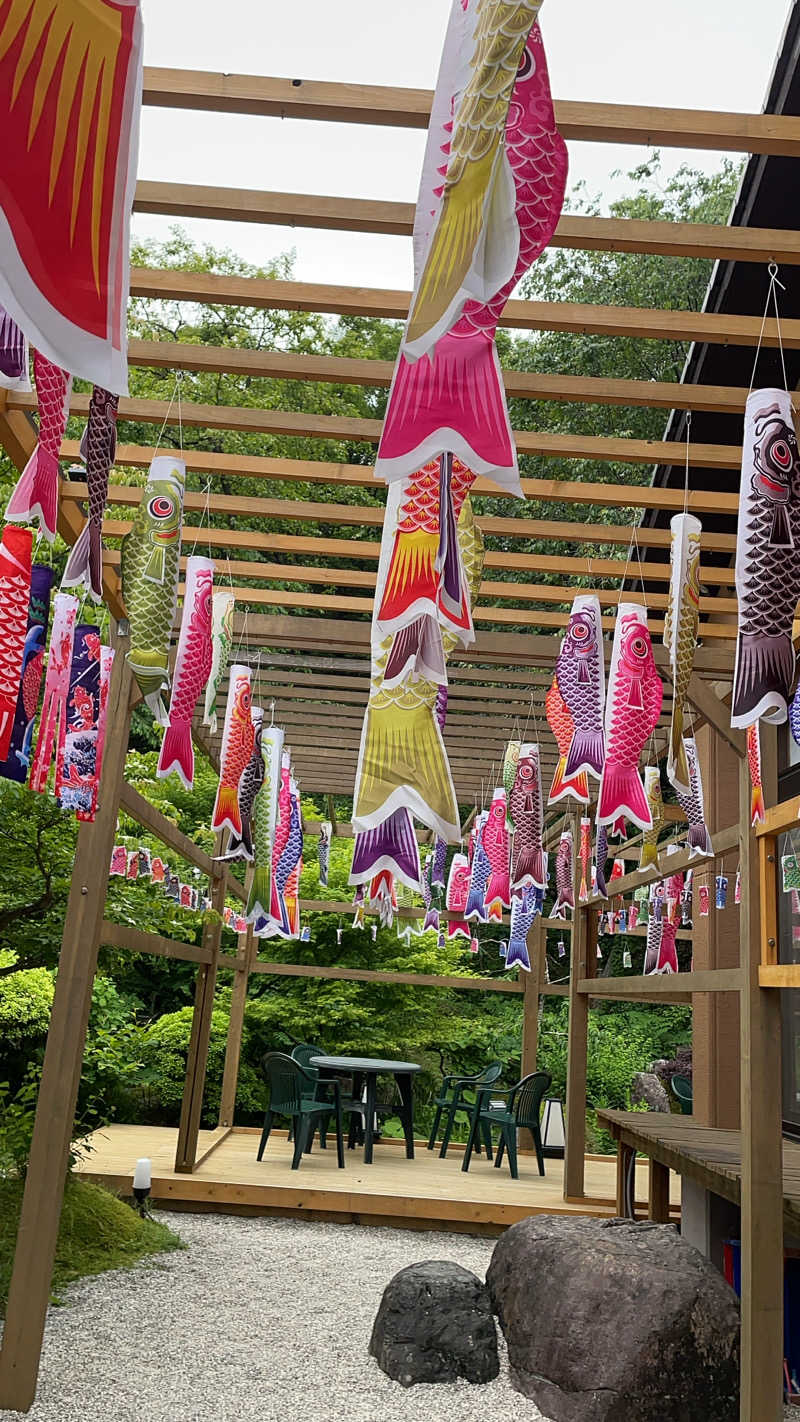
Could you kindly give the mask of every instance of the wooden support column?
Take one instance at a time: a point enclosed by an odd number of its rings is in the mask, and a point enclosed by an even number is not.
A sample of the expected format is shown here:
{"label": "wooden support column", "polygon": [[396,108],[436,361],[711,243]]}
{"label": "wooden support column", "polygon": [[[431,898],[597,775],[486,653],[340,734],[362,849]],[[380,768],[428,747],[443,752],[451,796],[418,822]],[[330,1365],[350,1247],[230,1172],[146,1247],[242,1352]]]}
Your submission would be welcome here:
{"label": "wooden support column", "polygon": [[[522,1077],[537,1070],[537,1061],[540,1007],[541,999],[540,994],[544,979],[544,969],[546,932],[540,916],[535,919],[527,937],[527,944],[531,967],[529,972],[522,974],[524,984],[521,1056],[521,1073]],[[534,1150],[533,1136],[529,1130],[522,1130],[520,1134],[520,1147],[525,1150]]]}
{"label": "wooden support column", "polygon": [[568,1043],[564,1199],[582,1199],[585,1193],[586,1094],[588,1037],[589,996],[578,992],[579,983],[596,972],[597,905],[580,903],[579,894],[581,868],[578,851],[580,842],[580,823],[576,815],[573,828],[573,842],[575,846],[575,906],[571,937]]}
{"label": "wooden support column", "polygon": [[123,653],[128,643],[118,638],[108,705],[107,736],[96,819],[80,823],[37,1107],[9,1294],[0,1362],[0,1409],[27,1411],[34,1401],[68,1162],[106,895],[109,867],[115,836],[132,707],[139,698]]}
{"label": "wooden support column", "polygon": [[[221,1093],[219,1127],[232,1127],[234,1123],[236,1095],[238,1082],[242,1037],[250,971],[255,952],[256,941],[253,932],[252,925],[248,925],[246,932],[238,936],[232,991],[230,1015]],[[249,893],[254,873],[252,866],[247,871],[245,886]]]}
{"label": "wooden support column", "polygon": [[619,1218],[635,1218],[635,1183],[632,1191],[629,1186],[631,1169],[635,1158],[635,1150],[628,1144],[619,1139],[617,1143],[616,1192],[616,1213]]}
{"label": "wooden support column", "polygon": [[670,1215],[670,1171],[668,1167],[649,1157],[648,1219],[658,1223],[669,1223]]}
{"label": "wooden support column", "polygon": [[[719,1129],[739,1129],[739,1099],[740,1047],[739,1002],[737,993],[705,993],[692,996],[693,1115],[700,1124]],[[696,739],[704,789],[706,820],[712,835],[737,822],[739,813],[738,755],[708,724],[697,730]],[[727,907],[704,918],[695,912],[693,926],[693,968],[698,971],[738,968],[739,964],[740,913],[733,894],[739,846],[722,861],[730,880]],[[714,874],[721,871],[721,863],[708,860],[695,867],[695,881],[707,874],[713,902]]]}
{"label": "wooden support column", "polygon": [[[741,843],[741,964],[744,982],[741,993],[741,1269],[742,1273],[740,1422],[780,1422],[783,1416],[782,1372],[783,1350],[783,1205],[781,1077],[781,1011],[779,991],[759,988],[760,930],[759,870],[757,845],[750,826],[750,781],[746,762],[741,763],[739,775]],[[767,804],[774,803],[776,794],[775,731],[762,726],[762,773]]]}
{"label": "wooden support column", "polygon": [[[213,1007],[216,984],[226,890],[226,870],[224,865],[218,865],[212,877],[210,889],[211,905],[216,917],[205,925],[201,945],[211,953],[211,961],[198,967],[193,1014],[174,1168],[177,1173],[192,1173],[196,1165],[197,1147],[205,1084]],[[222,851],[221,836],[217,837],[215,855]]]}

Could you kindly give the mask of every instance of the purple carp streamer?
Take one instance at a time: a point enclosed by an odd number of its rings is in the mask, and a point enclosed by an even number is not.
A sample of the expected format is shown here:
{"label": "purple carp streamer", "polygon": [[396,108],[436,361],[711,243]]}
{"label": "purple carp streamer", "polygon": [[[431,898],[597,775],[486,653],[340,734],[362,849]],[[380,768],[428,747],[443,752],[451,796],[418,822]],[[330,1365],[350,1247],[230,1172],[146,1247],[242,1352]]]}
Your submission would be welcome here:
{"label": "purple carp streamer", "polygon": [[761,718],[775,724],[785,721],[795,673],[795,654],[792,639],[792,625],[800,587],[800,460],[794,427],[791,397],[783,389],[752,390],[746,404],[735,574],[738,603],[738,626],[731,721],[733,727],[745,729]]}

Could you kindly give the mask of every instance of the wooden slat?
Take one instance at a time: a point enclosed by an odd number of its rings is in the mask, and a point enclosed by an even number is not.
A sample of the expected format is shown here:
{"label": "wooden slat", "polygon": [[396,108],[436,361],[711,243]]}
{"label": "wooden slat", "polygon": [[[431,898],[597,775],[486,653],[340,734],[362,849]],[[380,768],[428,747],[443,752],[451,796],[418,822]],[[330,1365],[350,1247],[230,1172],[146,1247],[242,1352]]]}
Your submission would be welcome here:
{"label": "wooden slat", "polygon": [[[373,506],[216,494],[187,491],[184,504],[186,511],[271,520],[295,520],[350,527],[382,527],[385,510],[380,506]],[[598,546],[606,544],[630,546],[631,526],[616,524],[597,524],[518,517],[479,516],[477,521],[484,535],[528,540],[544,538]],[[141,501],[142,489],[136,486],[112,485],[109,489],[109,504],[136,508]],[[735,549],[735,535],[703,532],[700,545],[705,551],[732,553]],[[637,528],[637,542],[640,547],[669,548],[669,529]],[[64,497],[83,500],[88,497],[87,486],[81,481],[62,480],[61,489]],[[224,530],[230,546],[260,546],[245,542],[246,531]],[[130,528],[130,522],[118,527],[104,524],[108,536],[120,536]],[[200,533],[199,538],[206,541],[221,530],[210,529]]]}
{"label": "wooden slat", "polygon": [[[190,219],[238,221],[339,231],[411,236],[415,205],[408,203],[194,184],[138,180],[133,211]],[[800,235],[789,229],[777,229],[565,215],[560,219],[550,245],[569,249],[643,253],[671,256],[793,265],[800,261]]]}
{"label": "wooden slat", "polygon": [[[312,312],[406,320],[411,295],[406,291],[381,288],[353,287],[165,269],[136,268],[131,271],[131,296],[265,309]],[[510,300],[500,318],[499,325],[519,330],[548,330],[570,333],[717,344],[758,345],[761,319],[752,316],[581,303]],[[800,319],[781,321],[780,340],[775,318],[768,318],[764,326],[762,344],[773,347],[797,348],[800,344]]]}
{"label": "wooden slat", "polygon": [[760,836],[773,836],[787,830],[796,829],[800,820],[800,802],[796,795],[766,809],[764,821],[755,827],[755,833]]}
{"label": "wooden slat", "polygon": [[[170,369],[192,372],[239,374],[246,377],[348,385],[378,389],[390,387],[395,363],[373,359],[316,355],[301,351],[270,351],[179,342],[130,340],[128,350],[129,366]],[[520,399],[671,409],[677,407],[687,410],[742,414],[748,393],[747,388],[643,380],[551,374],[507,369],[502,372],[507,396]]]}
{"label": "wooden slat", "polygon": [[800,963],[784,964],[774,964],[762,964],[759,968],[759,986],[763,989],[782,988],[796,990],[800,989]]}
{"label": "wooden slat", "polygon": [[[228,74],[147,66],[144,71],[143,103],[159,107],[420,129],[428,128],[432,98],[430,90],[315,81],[256,75]],[[556,120],[564,139],[648,146],[673,146],[742,153],[766,153],[800,156],[800,123],[792,116],[667,108],[610,103],[555,100]]]}
{"label": "wooden slat", "polygon": [[[270,975],[315,978],[330,980],[388,983],[393,984],[520,994],[524,992],[524,983],[509,979],[437,975],[325,967],[314,965],[298,965],[255,960],[250,968],[253,973]],[[348,905],[348,910],[352,913],[352,905]]]}
{"label": "wooden slat", "polygon": [[[204,405],[183,401],[180,408],[165,401],[122,398],[120,402],[120,417],[161,426],[165,421],[177,428],[180,420],[183,426],[240,432],[330,439],[352,440],[377,444],[382,432],[382,421],[353,416],[319,415],[306,412],[256,408],[248,406]],[[659,441],[607,436],[575,435],[543,431],[513,430],[518,453],[547,457],[642,464],[684,465],[686,447],[674,441]],[[741,447],[736,445],[695,444],[691,448],[690,459],[694,468],[737,470],[741,468]],[[36,408],[36,394],[14,393],[9,398],[8,409],[32,410]],[[89,396],[75,395],[71,403],[72,414],[88,414]],[[631,506],[635,506],[635,488],[631,485]]]}
{"label": "wooden slat", "polygon": [[209,949],[201,945],[189,944],[149,932],[143,932],[131,926],[104,920],[101,926],[100,944],[121,949],[135,953],[156,955],[178,960],[206,964],[211,962],[211,954]]}
{"label": "wooden slat", "polygon": [[[614,888],[614,895],[628,894],[643,884],[648,884],[684,871],[688,868],[693,868],[700,872],[704,866],[711,867],[715,861],[711,858],[692,856],[687,848],[668,857],[662,856],[661,872],[656,873],[650,868],[642,873],[638,871],[627,874],[615,881]],[[719,857],[737,847],[739,840],[739,825],[733,825],[711,836],[715,857]]]}
{"label": "wooden slat", "polygon": [[[375,592],[376,574],[368,571],[308,564],[263,563],[257,560],[215,559],[215,573],[224,581],[240,578],[270,582],[318,584],[327,587],[352,587]],[[602,606],[615,607],[622,597],[629,598],[630,594],[618,588],[589,587],[583,582],[578,586],[566,584],[484,580],[478,593],[481,601],[491,603],[494,599],[569,605],[577,592],[597,595]],[[738,605],[736,598],[700,596],[700,611],[705,614],[722,615],[736,613]],[[665,611],[668,604],[668,593],[652,592],[647,593],[648,611]],[[586,579],[586,560],[569,559],[577,577]],[[119,550],[106,550],[105,559],[111,566],[119,567],[121,556]],[[473,613],[490,621],[490,609],[476,606]],[[618,576],[621,580],[630,569],[628,564],[619,559]],[[242,591],[242,600],[247,601],[255,589],[247,588]],[[532,568],[540,562],[534,554],[528,555]],[[187,560],[185,556],[180,559],[181,572],[185,572]],[[251,600],[269,601],[269,597],[259,595]],[[191,544],[188,537],[183,545]],[[334,545],[336,540],[326,540]]]}
{"label": "wooden slat", "polygon": [[595,997],[621,1000],[649,996],[653,998],[682,998],[693,993],[706,992],[738,992],[743,984],[740,969],[719,969],[706,971],[636,977],[588,978],[579,982],[577,992]]}

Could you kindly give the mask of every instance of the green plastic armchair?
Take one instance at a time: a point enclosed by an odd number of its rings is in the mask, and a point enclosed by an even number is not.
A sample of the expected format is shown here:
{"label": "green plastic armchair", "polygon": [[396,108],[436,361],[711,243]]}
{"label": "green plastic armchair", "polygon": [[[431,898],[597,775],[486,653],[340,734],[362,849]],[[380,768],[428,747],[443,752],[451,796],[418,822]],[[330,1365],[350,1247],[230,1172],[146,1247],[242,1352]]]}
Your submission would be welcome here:
{"label": "green plastic armchair", "polygon": [[[477,1099],[481,1099],[481,1091],[499,1080],[503,1069],[502,1062],[492,1061],[480,1072],[472,1076],[449,1075],[444,1077],[441,1090],[434,1102],[436,1110],[427,1148],[434,1150],[442,1116],[445,1115],[445,1126],[440,1149],[440,1159],[446,1156],[457,1112],[466,1113],[470,1118],[476,1102],[467,1094],[471,1090],[477,1092]],[[489,1147],[489,1160],[492,1151]]]}
{"label": "green plastic armchair", "polygon": [[317,1082],[312,1074],[291,1057],[279,1052],[269,1052],[263,1059],[262,1067],[269,1086],[270,1098],[256,1160],[262,1160],[275,1115],[289,1117],[294,1140],[294,1150],[291,1169],[298,1169],[307,1141],[310,1144],[316,1124],[323,1118],[335,1117],[338,1166],[343,1169],[345,1164],[342,1125],[342,1108],[338,1081],[330,1082],[333,1098],[325,1101],[317,1100],[316,1093]]}
{"label": "green plastic armchair", "polygon": [[493,1165],[499,1168],[506,1150],[512,1178],[518,1179],[517,1149],[516,1138],[518,1129],[528,1129],[533,1137],[540,1176],[545,1175],[540,1126],[540,1114],[542,1100],[552,1081],[551,1075],[543,1071],[527,1075],[508,1091],[493,1089],[498,1097],[507,1097],[506,1107],[487,1105],[480,1094],[473,1110],[469,1136],[461,1170],[468,1171],[472,1153],[481,1131],[500,1129],[500,1140]]}

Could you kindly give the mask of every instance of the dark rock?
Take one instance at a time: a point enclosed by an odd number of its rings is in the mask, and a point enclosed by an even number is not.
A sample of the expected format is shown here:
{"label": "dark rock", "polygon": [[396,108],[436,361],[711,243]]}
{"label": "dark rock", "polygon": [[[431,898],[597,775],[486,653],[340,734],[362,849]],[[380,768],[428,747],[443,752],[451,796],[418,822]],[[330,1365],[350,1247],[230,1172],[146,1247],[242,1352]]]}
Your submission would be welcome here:
{"label": "dark rock", "polygon": [[671,1109],[668,1094],[655,1072],[639,1072],[634,1075],[631,1090],[632,1104],[645,1104],[650,1111],[669,1113]]}
{"label": "dark rock", "polygon": [[736,1297],[716,1268],[668,1226],[617,1220],[536,1216],[512,1226],[497,1242],[486,1280],[508,1344],[511,1383],[555,1422],[737,1422],[739,1411],[739,1312]]}
{"label": "dark rock", "polygon": [[497,1377],[499,1368],[496,1328],[487,1288],[478,1277],[455,1263],[436,1261],[411,1265],[398,1272],[386,1287],[374,1325],[369,1350],[385,1373],[406,1387],[419,1382],[451,1383],[461,1376],[474,1383],[485,1383]]}

